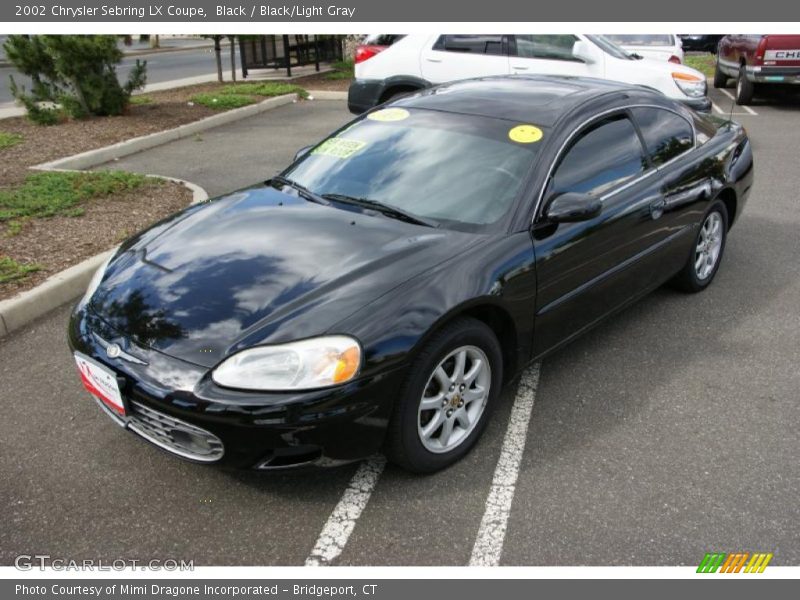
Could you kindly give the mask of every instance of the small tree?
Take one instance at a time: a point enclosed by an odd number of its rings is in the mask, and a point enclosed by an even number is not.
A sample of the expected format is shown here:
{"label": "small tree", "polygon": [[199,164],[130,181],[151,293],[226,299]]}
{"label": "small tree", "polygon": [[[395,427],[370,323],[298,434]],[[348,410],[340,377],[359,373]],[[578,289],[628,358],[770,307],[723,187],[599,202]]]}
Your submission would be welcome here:
{"label": "small tree", "polygon": [[222,83],[223,81],[222,52],[222,48],[221,43],[224,36],[222,35],[206,35],[202,37],[213,39],[214,44],[214,48],[216,63],[218,82]]}
{"label": "small tree", "polygon": [[117,45],[116,37],[112,35],[46,35],[40,36],[10,35],[4,45],[7,57],[17,70],[31,78],[33,86],[29,92],[17,84],[11,75],[11,90],[14,97],[24,105],[32,119],[41,123],[55,122],[59,116],[52,107],[43,107],[41,103],[56,103],[68,114],[76,119],[92,115],[104,116],[121,114],[127,106],[132,92],[144,86],[146,79],[146,62],[137,60],[125,84],[121,85],[117,79],[116,68],[123,56]]}
{"label": "small tree", "polygon": [[235,56],[236,58],[235,39],[236,35],[227,35],[230,43],[230,50],[231,72],[231,77],[233,82],[236,83],[236,63]]}

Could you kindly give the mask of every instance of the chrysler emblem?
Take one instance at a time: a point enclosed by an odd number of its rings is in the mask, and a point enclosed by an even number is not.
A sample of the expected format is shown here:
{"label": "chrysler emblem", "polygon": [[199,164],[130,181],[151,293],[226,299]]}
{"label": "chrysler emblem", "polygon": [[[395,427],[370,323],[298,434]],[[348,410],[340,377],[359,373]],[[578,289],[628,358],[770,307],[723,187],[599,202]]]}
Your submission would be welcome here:
{"label": "chrysler emblem", "polygon": [[120,356],[122,352],[121,346],[115,343],[110,343],[106,348],[106,353],[109,358],[116,358]]}
{"label": "chrysler emblem", "polygon": [[147,362],[123,350],[120,344],[109,342],[105,340],[96,333],[92,332],[92,334],[95,339],[105,351],[108,358],[114,359],[119,358],[125,361],[141,365],[147,365]]}

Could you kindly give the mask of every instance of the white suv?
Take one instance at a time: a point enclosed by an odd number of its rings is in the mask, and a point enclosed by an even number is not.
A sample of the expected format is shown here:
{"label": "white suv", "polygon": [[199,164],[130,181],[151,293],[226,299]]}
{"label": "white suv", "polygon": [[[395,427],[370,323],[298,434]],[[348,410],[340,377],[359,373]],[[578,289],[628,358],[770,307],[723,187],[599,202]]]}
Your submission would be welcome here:
{"label": "white suv", "polygon": [[445,82],[484,76],[518,74],[546,74],[591,77],[618,81],[652,88],[699,111],[710,112],[711,103],[707,96],[706,78],[698,71],[680,64],[635,57],[602,36],[575,34],[556,35],[548,34],[526,35],[466,35],[410,34],[385,49],[355,64],[356,78],[349,89],[348,106],[352,113],[360,113],[397,96]]}

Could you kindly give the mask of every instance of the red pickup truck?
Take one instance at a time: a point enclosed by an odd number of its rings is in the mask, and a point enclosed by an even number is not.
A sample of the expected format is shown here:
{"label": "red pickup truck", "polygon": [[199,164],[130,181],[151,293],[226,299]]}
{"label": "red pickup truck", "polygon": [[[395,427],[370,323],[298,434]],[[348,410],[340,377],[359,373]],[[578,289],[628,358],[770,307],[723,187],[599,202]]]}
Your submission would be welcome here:
{"label": "red pickup truck", "polygon": [[730,78],[736,79],[736,104],[745,105],[750,103],[760,84],[800,84],[800,35],[726,35],[719,42],[713,85],[718,88],[726,87]]}

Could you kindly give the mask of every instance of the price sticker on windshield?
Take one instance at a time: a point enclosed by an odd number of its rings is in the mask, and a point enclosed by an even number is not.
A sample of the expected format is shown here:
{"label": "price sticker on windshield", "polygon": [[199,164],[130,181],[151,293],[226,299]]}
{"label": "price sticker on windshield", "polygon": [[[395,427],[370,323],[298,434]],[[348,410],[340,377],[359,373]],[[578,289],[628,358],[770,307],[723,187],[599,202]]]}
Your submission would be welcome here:
{"label": "price sticker on windshield", "polygon": [[368,114],[367,117],[370,120],[382,122],[392,122],[406,120],[410,115],[409,111],[401,108],[388,108],[386,109],[382,109]]}
{"label": "price sticker on windshield", "polygon": [[310,153],[314,155],[328,156],[341,159],[347,159],[365,147],[367,143],[362,141],[336,137],[327,139]]}

